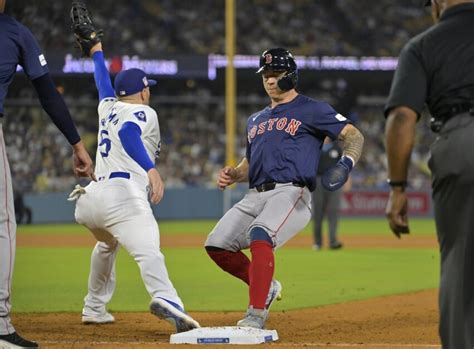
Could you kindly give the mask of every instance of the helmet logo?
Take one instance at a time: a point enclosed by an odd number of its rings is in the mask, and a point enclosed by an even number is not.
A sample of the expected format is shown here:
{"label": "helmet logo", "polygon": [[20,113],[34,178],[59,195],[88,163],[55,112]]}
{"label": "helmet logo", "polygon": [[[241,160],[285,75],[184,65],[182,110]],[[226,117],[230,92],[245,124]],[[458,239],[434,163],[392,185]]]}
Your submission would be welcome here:
{"label": "helmet logo", "polygon": [[272,61],[272,55],[270,53],[266,53],[268,54],[265,54],[265,64],[270,64]]}

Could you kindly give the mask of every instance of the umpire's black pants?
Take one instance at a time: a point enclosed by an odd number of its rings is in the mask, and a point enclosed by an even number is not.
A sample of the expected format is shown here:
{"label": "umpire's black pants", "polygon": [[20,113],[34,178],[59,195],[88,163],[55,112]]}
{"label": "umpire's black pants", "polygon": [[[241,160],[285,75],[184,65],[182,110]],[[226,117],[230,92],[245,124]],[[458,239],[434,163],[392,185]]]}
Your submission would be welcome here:
{"label": "umpire's black pants", "polygon": [[321,176],[317,176],[317,184],[316,188],[313,192],[313,216],[314,226],[313,230],[314,244],[321,247],[323,244],[322,229],[324,216],[327,216],[329,236],[329,247],[338,244],[337,231],[342,195],[342,189],[332,192],[325,189],[322,185],[321,180]]}
{"label": "umpire's black pants", "polygon": [[441,255],[441,271],[439,297],[440,319],[439,331],[442,343],[444,349],[473,349],[474,345],[474,117],[467,114],[461,114],[449,120],[445,125],[431,148],[431,158],[429,162],[433,177],[433,195],[436,225]]}

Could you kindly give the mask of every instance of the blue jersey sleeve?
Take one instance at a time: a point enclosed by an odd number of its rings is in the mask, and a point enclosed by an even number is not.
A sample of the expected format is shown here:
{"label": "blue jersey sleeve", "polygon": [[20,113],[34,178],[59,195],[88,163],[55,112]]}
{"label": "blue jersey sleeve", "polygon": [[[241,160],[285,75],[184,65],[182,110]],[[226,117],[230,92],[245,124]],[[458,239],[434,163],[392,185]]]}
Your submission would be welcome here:
{"label": "blue jersey sleeve", "polygon": [[112,85],[109,73],[105,64],[104,56],[102,51],[98,51],[93,54],[94,68],[94,77],[97,89],[99,93],[99,102],[106,98],[111,97],[115,97],[115,93]]}
{"label": "blue jersey sleeve", "polygon": [[122,126],[118,134],[124,149],[129,156],[134,160],[147,172],[154,167],[154,165],[147,153],[144,145],[140,137],[141,133],[140,127],[136,124],[132,122],[125,122]]}
{"label": "blue jersey sleeve", "polygon": [[326,136],[328,136],[333,140],[337,139],[339,134],[345,126],[347,124],[351,122],[342,115],[333,109],[329,104],[322,102],[318,102],[314,111],[314,115],[312,119],[312,125],[317,131],[322,133]]}
{"label": "blue jersey sleeve", "polygon": [[19,23],[19,33],[20,55],[20,60],[19,64],[22,66],[26,74],[30,80],[33,80],[44,75],[49,72],[46,60],[40,48],[38,43],[28,28]]}

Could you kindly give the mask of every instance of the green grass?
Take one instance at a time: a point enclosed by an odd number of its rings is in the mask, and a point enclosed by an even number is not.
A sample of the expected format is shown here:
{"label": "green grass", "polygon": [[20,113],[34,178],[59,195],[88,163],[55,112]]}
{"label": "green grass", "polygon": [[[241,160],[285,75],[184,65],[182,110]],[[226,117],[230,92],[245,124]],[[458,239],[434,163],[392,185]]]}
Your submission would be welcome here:
{"label": "green grass", "polygon": [[[301,308],[407,292],[437,287],[439,267],[438,252],[434,249],[365,249],[315,252],[311,250],[284,248],[276,253],[276,276],[284,285],[284,300],[275,304],[277,310]],[[13,311],[18,312],[36,312],[71,311],[80,312],[87,289],[87,280],[91,250],[87,248],[35,248],[19,247],[17,251],[13,289]],[[210,260],[202,249],[173,249],[163,249],[171,278],[188,309],[192,311],[220,311],[245,309],[247,304],[247,288],[242,282],[223,272]],[[109,308],[114,311],[147,311],[149,297],[140,278],[138,266],[122,249],[117,258],[117,290]]]}
{"label": "green grass", "polygon": [[[348,219],[341,219],[339,230],[341,235],[376,235],[391,234],[385,219]],[[196,221],[160,221],[159,224],[161,233],[168,235],[190,234],[201,235],[207,235],[212,229],[217,222],[213,220],[200,220]],[[59,224],[55,225],[49,224],[43,225],[22,225],[18,227],[18,234],[33,234],[37,235],[50,234],[69,234],[73,235],[84,234],[88,234],[87,229],[77,224]],[[412,234],[421,235],[435,235],[435,230],[434,221],[431,219],[410,219],[410,225]],[[312,222],[302,232],[302,234],[310,234],[312,230]]]}

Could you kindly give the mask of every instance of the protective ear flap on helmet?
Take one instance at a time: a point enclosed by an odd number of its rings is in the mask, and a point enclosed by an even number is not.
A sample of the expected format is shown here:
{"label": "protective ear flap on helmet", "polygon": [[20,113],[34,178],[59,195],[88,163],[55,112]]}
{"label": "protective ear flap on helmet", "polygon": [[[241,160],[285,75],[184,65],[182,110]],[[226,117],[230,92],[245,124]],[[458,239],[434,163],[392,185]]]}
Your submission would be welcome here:
{"label": "protective ear flap on helmet", "polygon": [[297,85],[298,80],[298,76],[297,69],[293,71],[288,73],[284,76],[278,80],[277,84],[279,88],[283,91],[288,91],[294,89]]}

